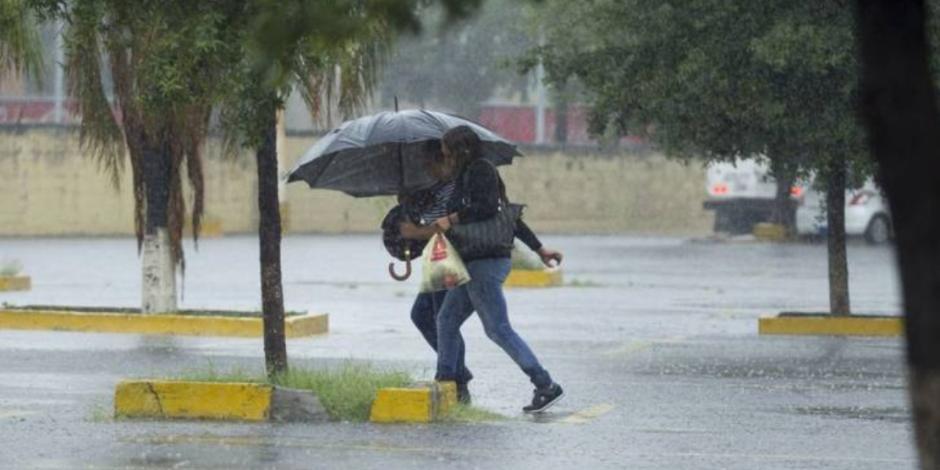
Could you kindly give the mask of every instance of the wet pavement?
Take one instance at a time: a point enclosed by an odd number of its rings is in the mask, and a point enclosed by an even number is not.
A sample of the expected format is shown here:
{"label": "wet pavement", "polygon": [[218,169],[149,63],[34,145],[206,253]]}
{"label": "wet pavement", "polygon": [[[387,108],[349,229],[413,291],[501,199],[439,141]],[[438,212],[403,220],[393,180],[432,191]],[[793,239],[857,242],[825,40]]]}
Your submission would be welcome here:
{"label": "wet pavement", "polygon": [[[170,375],[210,367],[262,370],[261,340],[214,338],[172,338],[55,332],[0,331],[0,468],[479,468],[852,469],[914,469],[900,339],[758,337],[756,318],[783,310],[822,311],[828,303],[825,245],[805,244],[711,243],[672,238],[586,237],[544,237],[547,244],[565,251],[566,287],[546,290],[512,290],[507,293],[512,323],[567,392],[567,398],[537,420],[520,413],[531,392],[525,376],[485,336],[476,318],[465,326],[469,364],[478,378],[470,385],[477,405],[507,416],[506,420],[485,423],[408,426],[358,424],[292,425],[125,421],[110,420],[114,384],[122,378]],[[283,242],[286,308],[331,313],[330,335],[287,342],[293,366],[329,367],[352,359],[411,371],[418,379],[433,376],[434,356],[410,323],[408,312],[418,282],[394,283],[385,271],[388,260],[377,236],[293,236]],[[0,294],[0,303],[138,306],[140,265],[132,239],[0,239],[0,258],[17,258],[34,281],[31,292]],[[188,250],[183,308],[252,308],[260,306],[256,240],[248,236],[203,240],[197,252]],[[859,313],[898,314],[901,308],[890,249],[854,244],[849,248],[852,307]]]}

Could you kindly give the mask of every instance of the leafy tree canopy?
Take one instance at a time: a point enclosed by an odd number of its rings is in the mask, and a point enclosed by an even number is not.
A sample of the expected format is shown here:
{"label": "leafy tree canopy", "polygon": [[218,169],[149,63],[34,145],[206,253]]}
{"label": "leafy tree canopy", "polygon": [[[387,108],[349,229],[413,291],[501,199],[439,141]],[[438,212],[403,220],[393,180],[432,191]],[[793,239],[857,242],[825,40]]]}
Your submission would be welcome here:
{"label": "leafy tree canopy", "polygon": [[598,132],[610,127],[645,131],[668,154],[685,158],[728,159],[761,153],[807,169],[822,170],[831,158],[850,160],[860,176],[871,171],[864,155],[864,135],[856,121],[854,107],[857,90],[857,80],[852,11],[836,2],[772,0],[764,2],[709,0],[693,0],[681,3],[652,0],[597,0],[582,2],[549,1],[547,17],[564,19],[556,23],[545,22],[546,43],[534,53],[544,60],[551,81],[575,77],[585,84],[592,101],[592,129]]}

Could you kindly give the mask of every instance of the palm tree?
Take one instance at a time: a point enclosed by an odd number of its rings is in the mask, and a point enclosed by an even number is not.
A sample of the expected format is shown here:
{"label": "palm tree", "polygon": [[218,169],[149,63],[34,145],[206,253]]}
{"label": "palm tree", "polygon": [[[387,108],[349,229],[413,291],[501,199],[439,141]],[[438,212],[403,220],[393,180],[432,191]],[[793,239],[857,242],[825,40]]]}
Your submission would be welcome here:
{"label": "palm tree", "polygon": [[38,78],[42,68],[42,57],[36,19],[24,0],[0,0],[0,76],[7,72],[18,73],[26,72]]}
{"label": "palm tree", "polygon": [[[198,237],[203,210],[204,192],[201,148],[208,132],[211,109],[225,84],[224,77],[236,57],[244,1],[196,2],[173,0],[158,2],[129,2],[118,0],[75,0],[67,3],[56,0],[32,0],[38,11],[49,17],[62,19],[67,26],[64,36],[70,95],[76,100],[82,118],[80,132],[82,145],[108,170],[116,186],[125,167],[125,153],[131,168],[135,206],[135,230],[142,257],[142,309],[146,314],[176,310],[175,280],[177,268],[186,269],[181,240],[186,210],[183,195],[184,170],[194,196],[191,218],[194,238]],[[114,85],[110,89],[105,67]]]}

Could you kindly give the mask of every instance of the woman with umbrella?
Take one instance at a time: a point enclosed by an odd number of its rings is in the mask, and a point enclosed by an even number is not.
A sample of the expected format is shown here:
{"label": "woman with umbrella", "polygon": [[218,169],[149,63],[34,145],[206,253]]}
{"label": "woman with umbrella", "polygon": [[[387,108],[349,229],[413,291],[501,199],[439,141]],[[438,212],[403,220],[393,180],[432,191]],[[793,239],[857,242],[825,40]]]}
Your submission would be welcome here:
{"label": "woman with umbrella", "polygon": [[[416,212],[412,217],[417,223],[407,221],[394,228],[404,238],[425,240],[439,230],[436,220],[448,215],[448,206],[456,187],[456,180],[453,173],[448,171],[446,166],[440,164],[442,158],[438,156],[430,160],[429,173],[440,182],[428,190],[400,196],[399,202],[414,209],[409,212]],[[438,351],[437,317],[448,291],[442,291],[418,294],[411,309],[411,319],[419,331],[433,349]],[[471,400],[468,383],[474,377],[465,364],[465,347],[463,339],[458,330],[454,340],[454,346],[456,350],[456,373],[455,377],[458,399],[461,403],[469,404]],[[533,251],[538,254],[545,265],[551,267],[553,262],[559,264],[564,256],[559,252],[545,247],[530,228],[520,219],[515,226],[515,236]],[[429,151],[430,154],[440,154],[440,143],[435,150]]]}
{"label": "woman with umbrella", "polygon": [[[511,327],[502,286],[511,269],[510,250],[502,247],[470,253],[455,244],[471,276],[471,281],[447,292],[437,318],[438,360],[436,380],[457,381],[459,376],[460,325],[476,310],[487,336],[503,349],[529,377],[535,388],[531,403],[522,408],[525,413],[536,413],[544,411],[564,396],[561,386],[555,383],[528,346]],[[446,132],[442,138],[441,155],[436,172],[439,179],[454,179],[455,187],[447,205],[447,214],[436,220],[433,227],[423,228],[402,224],[403,236],[429,238],[435,230],[448,231],[454,226],[482,223],[494,219],[508,202],[504,185],[495,167],[482,156],[480,137],[468,126],[459,126]]]}

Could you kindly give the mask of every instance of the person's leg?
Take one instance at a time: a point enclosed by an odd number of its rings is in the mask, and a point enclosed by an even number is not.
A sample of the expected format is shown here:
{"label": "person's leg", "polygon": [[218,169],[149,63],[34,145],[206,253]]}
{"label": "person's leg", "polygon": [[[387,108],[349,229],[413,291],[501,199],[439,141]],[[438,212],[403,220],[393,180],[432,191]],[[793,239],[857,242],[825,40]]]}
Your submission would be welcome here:
{"label": "person's leg", "polygon": [[[458,330],[456,341],[458,350],[457,377],[457,385],[466,392],[466,384],[473,379],[473,375],[466,366],[465,357],[465,344],[462,336]],[[442,306],[446,297],[447,291],[443,290],[430,294],[433,303],[434,315],[433,325],[435,326],[434,336],[435,342],[433,347],[437,352],[436,336],[436,317]]]}
{"label": "person's leg", "polygon": [[460,379],[458,362],[462,342],[459,331],[460,327],[473,311],[473,307],[467,297],[466,285],[448,290],[437,316],[438,359],[436,379],[441,380],[457,381]]}
{"label": "person's leg", "polygon": [[415,299],[411,311],[411,317],[412,321],[429,345],[436,351],[437,345],[436,314],[437,310],[434,303],[434,295],[437,293],[420,293]]}
{"label": "person's leg", "polygon": [[509,321],[507,307],[503,293],[502,286],[511,268],[510,258],[496,258],[479,260],[468,263],[467,267],[472,279],[466,286],[467,294],[473,307],[477,311],[488,337],[503,349],[529,377],[532,383],[540,390],[552,385],[551,376],[541,365],[532,351],[513,329]]}

